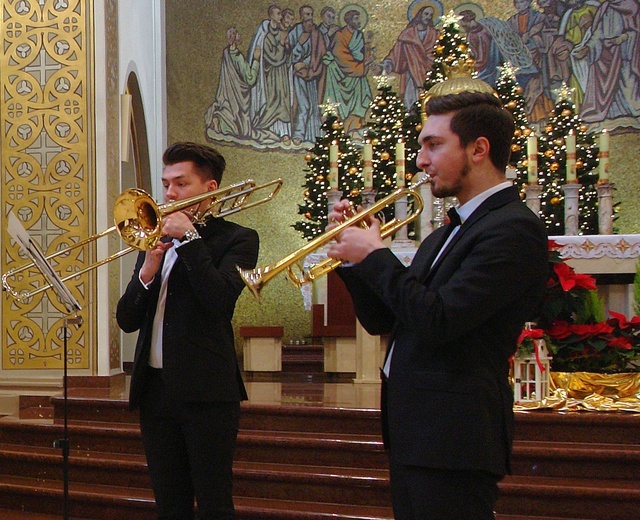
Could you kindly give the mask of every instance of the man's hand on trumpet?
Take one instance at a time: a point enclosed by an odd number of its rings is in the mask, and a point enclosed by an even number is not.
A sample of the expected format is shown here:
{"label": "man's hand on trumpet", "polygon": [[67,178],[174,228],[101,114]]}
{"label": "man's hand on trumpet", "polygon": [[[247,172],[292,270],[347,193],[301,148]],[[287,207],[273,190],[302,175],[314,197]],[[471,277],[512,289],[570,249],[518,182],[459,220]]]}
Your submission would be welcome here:
{"label": "man's hand on trumpet", "polygon": [[[380,235],[380,222],[377,218],[370,216],[363,221],[368,227],[366,228],[356,225],[346,227],[336,238],[336,242],[330,244],[327,254],[330,257],[350,262],[359,263],[374,250],[381,249],[386,247]],[[328,216],[329,223],[326,229],[328,232],[342,223],[350,217],[353,213],[353,209],[350,203],[347,199],[343,199],[335,204]]]}

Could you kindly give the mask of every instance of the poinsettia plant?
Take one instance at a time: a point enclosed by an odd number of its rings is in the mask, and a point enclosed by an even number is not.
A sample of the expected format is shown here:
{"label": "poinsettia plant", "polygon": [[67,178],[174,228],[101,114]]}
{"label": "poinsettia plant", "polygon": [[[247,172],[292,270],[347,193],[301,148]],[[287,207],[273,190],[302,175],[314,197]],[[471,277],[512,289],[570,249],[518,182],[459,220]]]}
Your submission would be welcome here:
{"label": "poinsettia plant", "polygon": [[545,339],[553,358],[551,365],[552,370],[560,372],[575,372],[580,371],[610,373],[640,371],[640,316],[634,316],[628,320],[624,314],[611,311],[606,315],[604,302],[598,295],[595,280],[592,276],[578,273],[561,259],[555,243],[550,242],[550,272],[546,291],[537,322],[538,329],[523,332],[520,340],[521,348],[528,348],[527,343],[533,345],[534,335]]}

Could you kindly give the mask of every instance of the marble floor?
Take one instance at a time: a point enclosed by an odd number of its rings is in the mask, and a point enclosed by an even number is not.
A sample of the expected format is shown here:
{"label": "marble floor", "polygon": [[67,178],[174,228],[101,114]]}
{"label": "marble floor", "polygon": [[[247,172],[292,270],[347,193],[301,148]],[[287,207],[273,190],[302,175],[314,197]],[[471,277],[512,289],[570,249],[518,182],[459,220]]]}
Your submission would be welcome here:
{"label": "marble floor", "polygon": [[[245,376],[245,384],[249,399],[249,403],[265,405],[286,405],[315,406],[333,408],[362,409],[373,409],[378,410],[380,405],[380,383],[355,383],[347,378],[343,378],[338,382],[328,382],[318,381],[317,377],[301,375],[294,377],[283,377],[280,381],[277,374],[266,381],[256,381],[250,376]],[[126,376],[124,384],[106,388],[68,387],[68,397],[88,397],[128,400],[130,377]]]}

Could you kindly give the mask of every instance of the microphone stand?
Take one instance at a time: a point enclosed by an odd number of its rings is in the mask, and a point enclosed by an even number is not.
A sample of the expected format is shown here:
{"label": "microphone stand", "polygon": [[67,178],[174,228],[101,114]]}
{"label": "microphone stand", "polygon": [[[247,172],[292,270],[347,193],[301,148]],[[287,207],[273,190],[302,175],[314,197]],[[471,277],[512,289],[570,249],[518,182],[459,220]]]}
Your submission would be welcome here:
{"label": "microphone stand", "polygon": [[68,433],[68,338],[70,334],[70,330],[69,325],[75,325],[80,328],[82,322],[82,318],[76,314],[73,318],[65,317],[63,331],[63,347],[64,351],[63,356],[63,438],[53,441],[53,447],[61,449],[63,460],[62,470],[63,474],[63,516],[64,520],[68,520],[69,516],[69,455],[70,447]]}

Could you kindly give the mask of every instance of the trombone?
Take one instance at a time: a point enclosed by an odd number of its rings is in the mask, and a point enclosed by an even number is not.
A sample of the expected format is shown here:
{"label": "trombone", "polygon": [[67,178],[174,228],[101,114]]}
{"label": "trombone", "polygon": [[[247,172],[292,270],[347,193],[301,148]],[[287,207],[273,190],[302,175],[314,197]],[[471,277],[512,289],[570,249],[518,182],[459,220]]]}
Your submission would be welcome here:
{"label": "trombone", "polygon": [[[212,191],[181,200],[158,204],[143,190],[135,188],[126,190],[120,194],[116,200],[113,212],[115,225],[103,231],[45,257],[47,261],[79,248],[117,231],[128,247],[104,259],[100,260],[61,279],[65,282],[107,263],[119,258],[135,250],[145,251],[153,248],[162,237],[162,218],[172,213],[181,211],[210,199],[209,203],[205,210],[192,215],[192,222],[199,223],[210,217],[224,217],[267,202],[273,199],[282,186],[283,180],[279,178],[260,185],[249,179]],[[9,280],[24,271],[32,268],[36,265],[32,262],[23,266],[12,269],[2,275],[2,287],[21,303],[53,286],[50,284],[43,285],[33,290],[19,292],[10,284]],[[258,200],[251,200],[254,193],[268,189],[268,193]]]}
{"label": "trombone", "polygon": [[[335,238],[345,229],[353,225],[366,225],[365,220],[405,196],[412,195],[414,198],[412,211],[402,220],[395,218],[384,224],[380,227],[380,232],[383,239],[392,235],[401,228],[414,220],[422,213],[424,202],[417,190],[418,187],[430,181],[430,177],[426,173],[415,183],[408,187],[397,189],[365,210],[361,211],[350,217],[339,225],[310,241],[306,245],[273,264],[262,268],[250,269],[237,268],[245,284],[256,298],[259,299],[260,293],[265,284],[280,272],[286,270],[290,281],[297,287],[313,281],[338,267],[342,264],[342,260],[331,258],[326,259],[305,269],[300,263],[307,255],[320,248]],[[293,271],[297,267],[297,273]]]}

